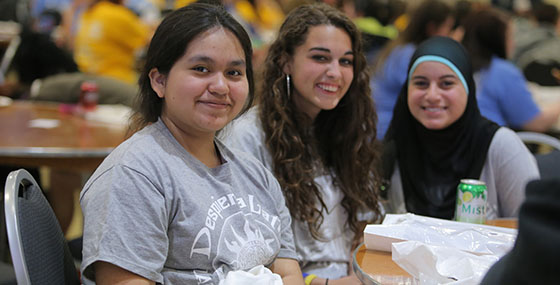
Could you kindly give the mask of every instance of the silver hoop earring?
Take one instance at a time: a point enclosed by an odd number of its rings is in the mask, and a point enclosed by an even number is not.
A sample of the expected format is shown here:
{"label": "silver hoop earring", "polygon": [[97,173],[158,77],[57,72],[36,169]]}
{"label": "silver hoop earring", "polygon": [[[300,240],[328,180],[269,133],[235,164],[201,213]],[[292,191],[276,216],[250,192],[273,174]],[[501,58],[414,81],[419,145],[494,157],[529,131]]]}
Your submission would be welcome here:
{"label": "silver hoop earring", "polygon": [[288,73],[286,76],[286,86],[287,98],[290,99],[291,93],[291,77]]}

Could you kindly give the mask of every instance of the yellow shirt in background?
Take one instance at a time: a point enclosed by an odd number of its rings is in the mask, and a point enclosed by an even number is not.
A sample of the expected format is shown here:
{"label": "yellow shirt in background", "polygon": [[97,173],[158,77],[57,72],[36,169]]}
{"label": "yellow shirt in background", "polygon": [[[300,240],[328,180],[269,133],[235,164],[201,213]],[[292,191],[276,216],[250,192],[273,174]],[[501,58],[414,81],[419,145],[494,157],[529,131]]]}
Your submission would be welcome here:
{"label": "yellow shirt in background", "polygon": [[137,53],[146,46],[149,39],[150,30],[136,15],[124,6],[105,1],[101,1],[88,9],[81,16],[78,30],[75,41],[74,56],[79,68],[83,72],[99,75],[109,76],[130,83],[135,84],[137,80],[137,74],[135,68]]}

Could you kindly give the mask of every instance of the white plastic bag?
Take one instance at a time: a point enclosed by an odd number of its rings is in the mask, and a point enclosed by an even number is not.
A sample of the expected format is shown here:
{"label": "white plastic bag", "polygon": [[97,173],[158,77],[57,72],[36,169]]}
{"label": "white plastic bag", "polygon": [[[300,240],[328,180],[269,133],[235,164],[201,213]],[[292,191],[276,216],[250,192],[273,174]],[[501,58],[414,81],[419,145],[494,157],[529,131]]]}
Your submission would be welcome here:
{"label": "white plastic bag", "polygon": [[419,281],[419,284],[478,284],[491,266],[500,258],[495,255],[477,255],[449,247],[429,245],[415,241],[406,241],[392,244],[392,259],[396,263]]}
{"label": "white plastic bag", "polygon": [[517,234],[517,230],[500,227],[459,222],[440,219],[411,214],[397,214],[399,215],[388,214],[381,225],[368,225],[364,231],[364,240],[367,248],[370,249],[391,252],[391,243],[405,241],[417,241],[431,245],[446,246],[470,252],[478,255],[487,254],[502,256],[512,248]]}
{"label": "white plastic bag", "polygon": [[240,270],[228,272],[225,279],[219,281],[219,285],[241,285],[252,284],[275,285],[282,285],[283,283],[281,277],[277,274],[272,272],[267,268],[262,265],[258,265],[247,271]]}

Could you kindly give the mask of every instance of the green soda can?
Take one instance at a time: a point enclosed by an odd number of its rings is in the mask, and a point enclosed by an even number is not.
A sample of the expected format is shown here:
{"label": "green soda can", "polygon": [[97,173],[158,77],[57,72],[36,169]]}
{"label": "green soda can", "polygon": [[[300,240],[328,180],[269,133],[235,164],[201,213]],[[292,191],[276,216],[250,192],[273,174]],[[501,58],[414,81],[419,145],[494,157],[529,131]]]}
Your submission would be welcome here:
{"label": "green soda can", "polygon": [[484,182],[473,179],[462,179],[458,187],[455,220],[457,221],[481,224],[485,224],[486,220],[487,196],[487,188]]}

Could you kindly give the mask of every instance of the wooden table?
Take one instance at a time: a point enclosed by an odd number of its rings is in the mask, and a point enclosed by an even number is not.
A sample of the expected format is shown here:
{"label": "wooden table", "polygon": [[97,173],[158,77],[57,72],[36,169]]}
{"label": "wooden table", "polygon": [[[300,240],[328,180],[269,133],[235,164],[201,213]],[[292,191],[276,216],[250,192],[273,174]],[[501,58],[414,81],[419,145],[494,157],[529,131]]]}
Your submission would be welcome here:
{"label": "wooden table", "polygon": [[[125,127],[117,125],[89,121],[81,116],[62,112],[59,111],[59,104],[53,103],[44,103],[24,101],[14,101],[10,106],[0,107],[0,164],[33,167],[46,166],[57,169],[76,171],[93,171],[112,150],[125,139]],[[58,126],[51,128],[30,127],[38,119],[58,120]]]}
{"label": "wooden table", "polygon": [[[399,284],[403,285],[408,284],[416,284],[414,278],[392,260],[392,254],[393,253],[366,249],[365,244],[361,244],[353,253],[353,269],[357,276],[364,284],[368,285],[375,284]],[[487,222],[486,224],[511,228],[517,228],[517,219],[496,219]]]}
{"label": "wooden table", "polygon": [[[49,170],[49,201],[64,232],[68,228],[74,215],[74,192],[82,186],[84,176],[92,173],[109,153],[125,139],[126,128],[122,125],[96,122],[86,119],[79,115],[60,111],[63,104],[27,101],[13,101],[11,105],[0,107],[0,164],[12,167],[34,168],[47,166]],[[38,122],[45,122],[45,118],[57,126],[50,128],[32,127]]]}

